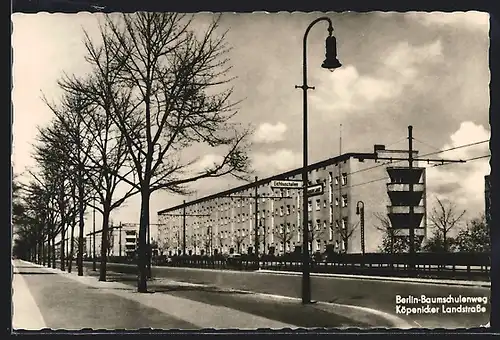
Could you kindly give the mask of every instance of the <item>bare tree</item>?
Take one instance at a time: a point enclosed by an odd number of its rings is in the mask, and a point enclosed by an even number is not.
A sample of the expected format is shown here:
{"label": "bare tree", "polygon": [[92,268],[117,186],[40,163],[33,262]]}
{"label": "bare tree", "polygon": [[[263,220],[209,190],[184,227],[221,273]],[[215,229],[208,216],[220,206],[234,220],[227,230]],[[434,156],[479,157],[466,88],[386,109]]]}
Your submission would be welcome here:
{"label": "bare tree", "polygon": [[[410,247],[410,243],[409,236],[403,234],[403,229],[394,229],[390,220],[386,214],[374,213],[374,216],[378,219],[378,223],[373,226],[382,233],[382,243],[379,247],[378,250],[383,253],[387,253],[391,254],[398,253],[405,253],[409,252]],[[422,237],[415,237],[414,249],[420,250],[422,246]]]}
{"label": "bare tree", "polygon": [[[123,181],[123,177],[129,176],[132,172],[128,166],[128,152],[124,137],[111,118],[114,113],[113,110],[126,110],[130,103],[126,100],[121,100],[118,104],[117,91],[117,68],[112,62],[106,64],[108,68],[100,77],[89,77],[83,80],[67,76],[60,80],[58,85],[67,91],[61,107],[46,102],[58,119],[68,140],[80,141],[74,144],[80,146],[79,154],[84,156],[87,161],[84,170],[89,185],[95,194],[91,205],[103,215],[102,232],[106,235],[109,230],[109,221],[111,212],[119,207],[130,197],[139,192],[137,188],[129,187],[122,195],[117,195],[117,189]],[[93,48],[90,38],[86,36],[86,47],[93,58],[111,60],[110,51],[106,44],[98,48]],[[109,246],[107,237],[102,237],[101,242],[100,281],[106,281],[107,254]],[[84,100],[81,93],[76,92],[72,89],[83,84],[92,89],[92,97],[87,95]]]}
{"label": "bare tree", "polygon": [[458,227],[461,223],[462,219],[466,212],[465,210],[458,212],[456,207],[453,203],[449,202],[443,202],[443,200],[436,198],[437,207],[436,205],[430,214],[429,219],[431,225],[435,230],[436,236],[442,240],[443,251],[447,252],[449,249],[449,234],[453,229]]}
{"label": "bare tree", "polygon": [[93,141],[86,138],[86,132],[83,128],[81,120],[80,112],[85,109],[80,96],[74,95],[64,95],[59,106],[50,105],[44,97],[45,101],[56,115],[56,117],[49,126],[39,129],[39,143],[37,147],[41,150],[49,150],[44,152],[49,155],[51,164],[55,165],[65,170],[73,179],[78,190],[77,199],[78,204],[79,234],[78,259],[78,275],[83,276],[84,220],[85,211],[92,193],[88,185],[88,174],[85,170],[88,160],[88,154],[93,145]]}
{"label": "bare tree", "polygon": [[[246,138],[250,132],[234,122],[236,103],[229,101],[233,90],[228,86],[232,79],[227,76],[229,69],[224,34],[217,36],[218,20],[211,24],[204,34],[199,34],[189,29],[192,21],[178,13],[136,13],[124,14],[117,19],[107,16],[105,23],[101,28],[101,37],[113,58],[97,58],[88,52],[88,60],[93,67],[94,76],[101,79],[110,62],[120,69],[119,76],[122,85],[112,99],[113,111],[111,118],[124,137],[135,180],[119,174],[129,184],[141,193],[141,212],[139,236],[139,269],[138,292],[147,292],[146,234],[149,223],[149,203],[152,192],[163,190],[179,194],[186,194],[191,191],[185,185],[203,178],[218,177],[228,174],[245,179],[249,169]],[[220,156],[218,160],[200,170],[193,167],[197,162],[197,158],[187,159],[187,151],[198,145],[210,146]],[[91,97],[95,95],[95,89],[75,80],[70,90],[85,94]],[[134,104],[126,109],[121,104],[123,100]]]}
{"label": "bare tree", "polygon": [[200,239],[196,233],[196,229],[190,237],[191,245],[193,246],[194,250],[194,255],[195,255],[198,248],[201,244],[201,240]]}
{"label": "bare tree", "polygon": [[296,231],[286,219],[285,219],[283,224],[280,224],[278,228],[274,230],[274,234],[276,237],[283,245],[284,252],[286,252],[286,247],[296,234]]}
{"label": "bare tree", "polygon": [[341,239],[344,244],[344,252],[348,254],[349,248],[349,242],[352,237],[354,233],[358,228],[359,226],[359,222],[355,222],[357,223],[345,223],[345,225],[340,226],[336,226]]}
{"label": "bare tree", "polygon": [[237,232],[235,229],[233,236],[234,243],[236,246],[236,252],[239,253],[241,252],[241,246],[248,237],[248,234],[245,233],[244,230],[239,229]]}

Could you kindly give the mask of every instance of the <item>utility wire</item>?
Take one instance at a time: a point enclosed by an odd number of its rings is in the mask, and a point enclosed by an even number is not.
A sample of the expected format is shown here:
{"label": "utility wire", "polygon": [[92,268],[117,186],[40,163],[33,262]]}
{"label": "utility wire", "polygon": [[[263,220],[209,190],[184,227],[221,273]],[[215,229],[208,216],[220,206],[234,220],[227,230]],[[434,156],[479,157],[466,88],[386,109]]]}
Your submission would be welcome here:
{"label": "utility wire", "polygon": [[[483,155],[485,156],[480,156],[472,158],[466,160],[464,161],[468,162],[481,159],[490,157],[492,155]],[[434,167],[443,166],[453,164],[451,163],[447,163],[445,164],[436,164],[431,167]]]}
{"label": "utility wire", "polygon": [[[359,186],[369,184],[380,181],[389,179],[391,177],[386,176],[385,177],[372,180],[365,182],[352,185],[348,186],[345,187],[349,188],[355,187]],[[490,155],[483,155],[485,156],[480,156],[464,160],[467,162],[481,159],[486,158],[492,156]],[[447,163],[445,164],[438,164],[431,166],[425,168],[428,168],[442,166],[453,164],[461,164],[459,163]]]}
{"label": "utility wire", "polygon": [[[484,143],[489,141],[490,140],[485,140],[483,141],[482,141],[466,144],[451,148],[429,153],[420,156],[418,157],[423,157],[433,155],[450,151],[458,149],[472,146]],[[397,164],[403,162],[405,162],[401,160],[397,160],[399,161],[391,161],[385,162],[366,168],[358,170],[348,173],[348,175],[350,175],[366,171],[373,169],[390,164]]]}
{"label": "utility wire", "polygon": [[440,149],[433,146],[427,143],[422,141],[415,138],[412,139],[422,144],[431,148],[435,150],[440,151]]}

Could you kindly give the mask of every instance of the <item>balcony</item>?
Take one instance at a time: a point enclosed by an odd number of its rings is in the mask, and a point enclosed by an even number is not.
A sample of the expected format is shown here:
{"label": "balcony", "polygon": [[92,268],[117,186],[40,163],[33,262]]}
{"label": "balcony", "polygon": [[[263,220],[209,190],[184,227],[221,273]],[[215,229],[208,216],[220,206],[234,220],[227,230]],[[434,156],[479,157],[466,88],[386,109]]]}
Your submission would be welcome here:
{"label": "balcony", "polygon": [[[409,184],[397,183],[387,183],[387,190],[393,192],[408,192],[409,190]],[[425,185],[422,183],[418,183],[413,185],[413,191],[417,192],[421,192],[425,190]]]}
{"label": "balcony", "polygon": [[[387,206],[388,212],[390,214],[409,214],[410,210],[410,207],[408,206]],[[417,214],[424,214],[425,212],[425,207],[423,206],[415,206],[414,209],[414,213]]]}

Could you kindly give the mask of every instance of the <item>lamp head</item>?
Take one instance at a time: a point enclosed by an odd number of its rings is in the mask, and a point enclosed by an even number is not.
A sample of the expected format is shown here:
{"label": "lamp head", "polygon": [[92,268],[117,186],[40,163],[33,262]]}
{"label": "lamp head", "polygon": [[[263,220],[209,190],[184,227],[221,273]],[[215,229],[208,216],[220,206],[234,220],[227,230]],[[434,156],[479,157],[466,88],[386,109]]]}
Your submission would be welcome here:
{"label": "lamp head", "polygon": [[323,62],[321,66],[323,68],[328,69],[333,72],[335,69],[341,67],[342,65],[338,59],[337,58],[336,38],[331,35],[326,38],[325,46],[326,44],[326,58]]}
{"label": "lamp head", "polygon": [[356,215],[359,215],[360,213],[360,208],[358,205],[356,208]]}

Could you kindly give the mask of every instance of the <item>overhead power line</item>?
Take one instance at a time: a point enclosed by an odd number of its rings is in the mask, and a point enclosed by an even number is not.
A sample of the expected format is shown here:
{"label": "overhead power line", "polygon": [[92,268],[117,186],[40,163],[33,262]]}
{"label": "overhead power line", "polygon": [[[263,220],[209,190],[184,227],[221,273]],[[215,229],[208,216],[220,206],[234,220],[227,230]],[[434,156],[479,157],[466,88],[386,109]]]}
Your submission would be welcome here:
{"label": "overhead power line", "polygon": [[[475,142],[458,146],[433,152],[421,155],[420,157],[423,157],[433,155],[450,151],[463,148],[469,147],[477,145],[484,143],[489,142],[489,140],[482,140],[484,141]],[[390,162],[385,162],[366,168],[354,171],[347,174],[348,175],[350,175],[370,170],[390,164],[396,164],[404,162],[405,161],[388,161]]]}
{"label": "overhead power line", "polygon": [[[361,183],[356,184],[352,185],[346,186],[346,188],[350,188],[364,185],[374,183],[380,181],[389,179],[388,175],[384,177],[380,178]],[[475,157],[468,159],[464,160],[467,162],[468,162],[486,158],[490,157],[492,155],[484,155],[482,156]],[[459,163],[446,163],[444,164],[438,164],[431,166],[425,168],[428,168],[442,166],[453,164],[461,164]]]}

